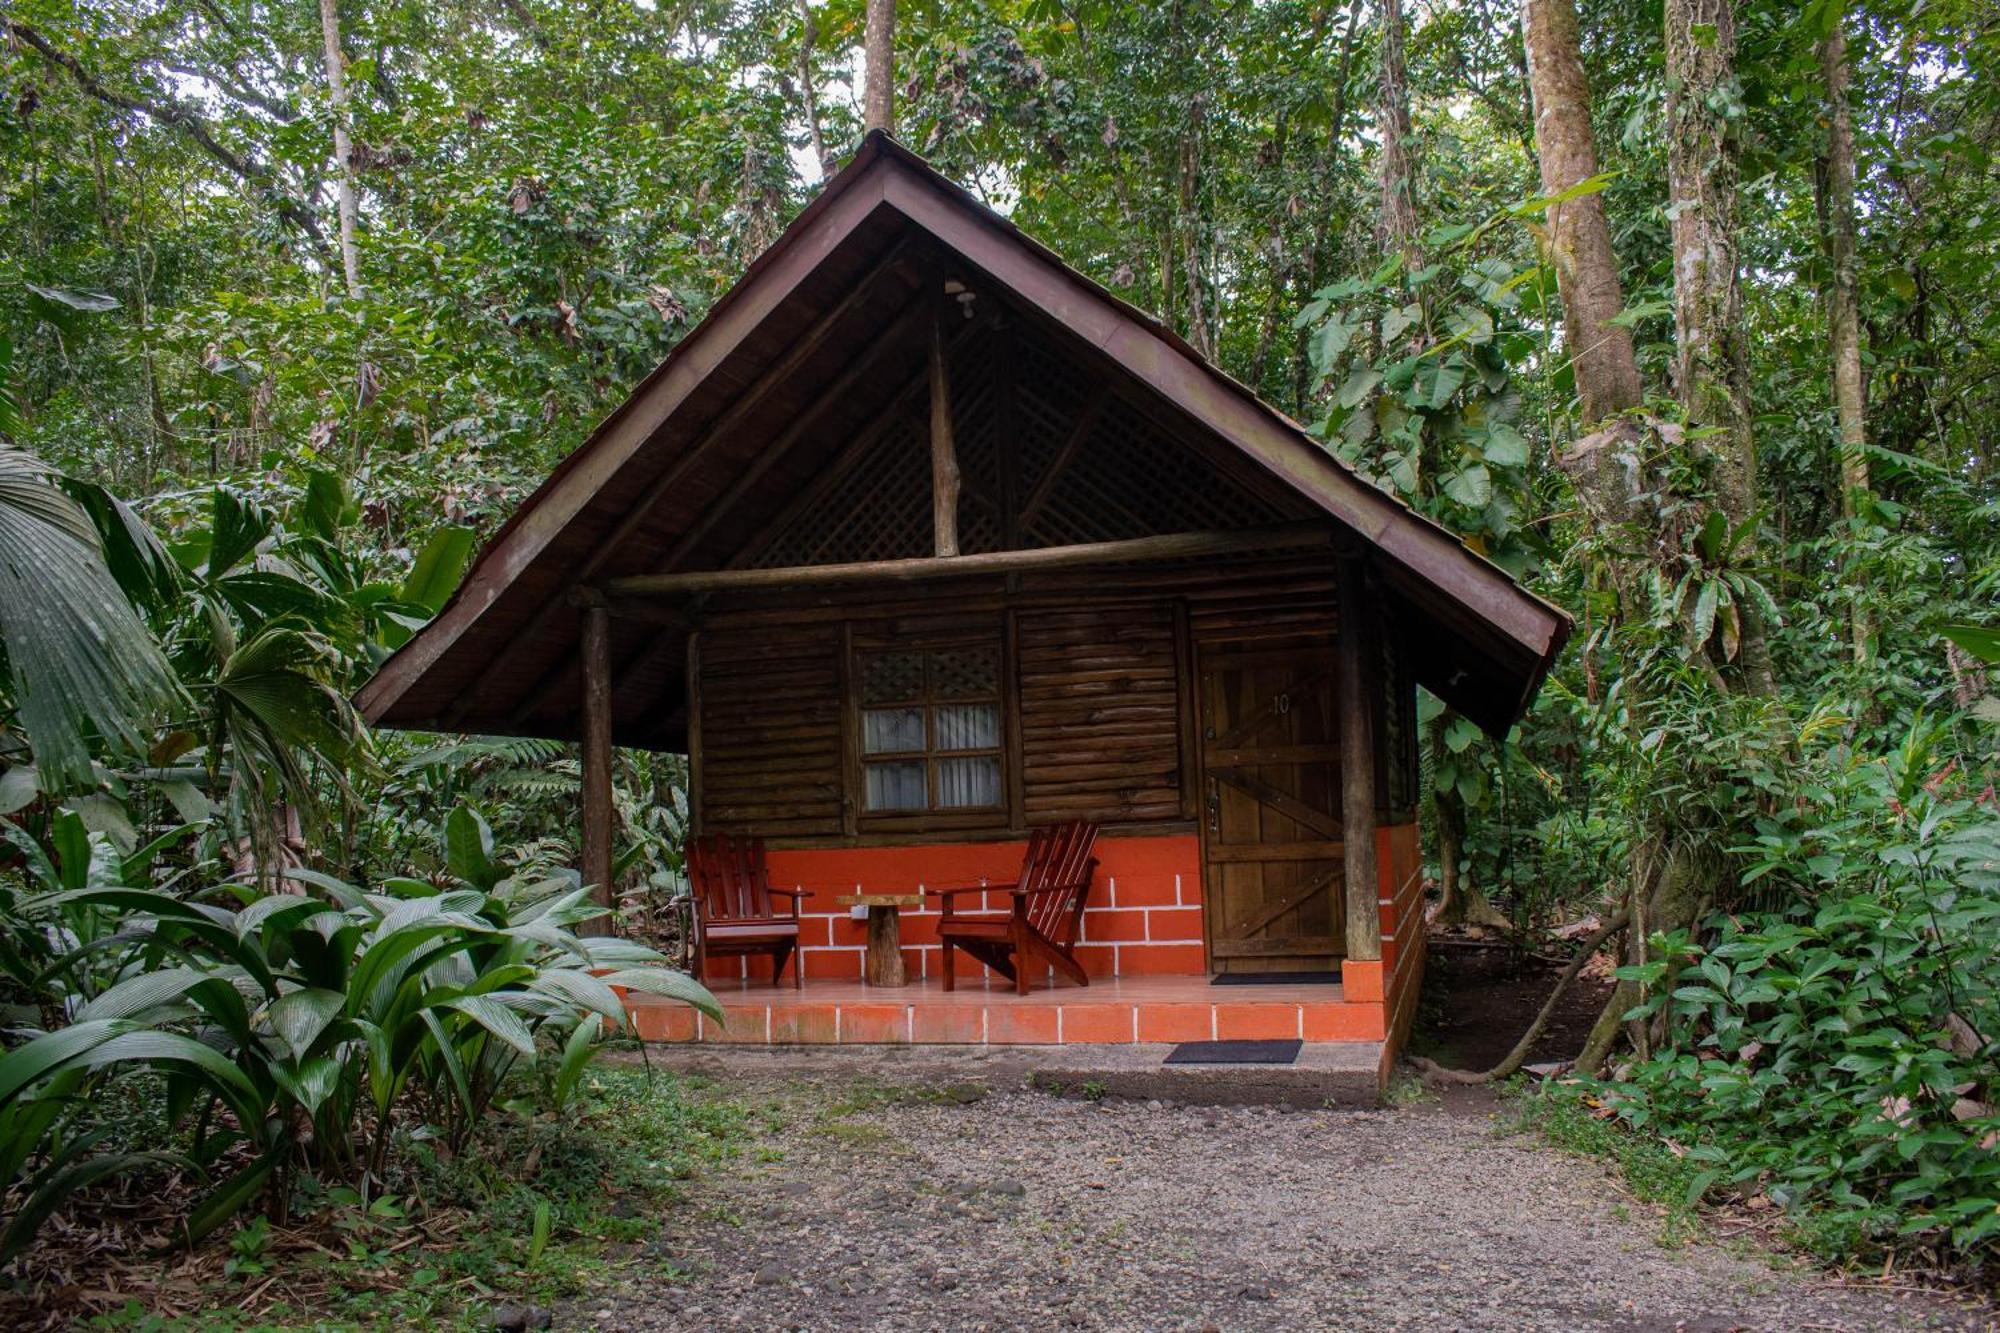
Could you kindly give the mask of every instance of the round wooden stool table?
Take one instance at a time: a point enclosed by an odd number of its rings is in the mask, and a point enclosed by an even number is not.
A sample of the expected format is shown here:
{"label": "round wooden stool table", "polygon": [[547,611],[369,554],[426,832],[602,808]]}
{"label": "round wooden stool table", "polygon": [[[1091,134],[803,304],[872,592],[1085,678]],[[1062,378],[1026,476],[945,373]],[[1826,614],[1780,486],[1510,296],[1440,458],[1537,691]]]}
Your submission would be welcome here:
{"label": "round wooden stool table", "polygon": [[837,903],[846,907],[863,906],[868,913],[865,979],[870,986],[901,987],[908,983],[900,946],[900,908],[922,906],[922,893],[857,893],[836,897]]}

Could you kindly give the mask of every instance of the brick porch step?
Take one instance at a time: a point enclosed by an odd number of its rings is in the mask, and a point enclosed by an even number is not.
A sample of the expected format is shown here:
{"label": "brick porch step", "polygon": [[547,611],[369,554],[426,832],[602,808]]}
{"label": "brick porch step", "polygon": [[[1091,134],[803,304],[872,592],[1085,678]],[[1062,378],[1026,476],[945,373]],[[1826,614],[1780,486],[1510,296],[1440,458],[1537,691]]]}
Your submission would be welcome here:
{"label": "brick porch step", "polygon": [[945,994],[935,980],[891,990],[850,983],[808,983],[803,990],[759,984],[715,988],[727,1020],[721,1025],[681,1003],[635,994],[626,999],[639,1036],[646,1041],[813,1045],[939,1044],[996,1046],[1127,1045],[1204,1040],[1297,1038],[1309,1043],[1382,1042],[1386,1031],[1385,1006],[1379,1001],[1349,1001],[1338,984],[1217,988],[1204,977],[1109,978],[1086,987],[1038,987],[1024,997],[999,984],[971,984]]}

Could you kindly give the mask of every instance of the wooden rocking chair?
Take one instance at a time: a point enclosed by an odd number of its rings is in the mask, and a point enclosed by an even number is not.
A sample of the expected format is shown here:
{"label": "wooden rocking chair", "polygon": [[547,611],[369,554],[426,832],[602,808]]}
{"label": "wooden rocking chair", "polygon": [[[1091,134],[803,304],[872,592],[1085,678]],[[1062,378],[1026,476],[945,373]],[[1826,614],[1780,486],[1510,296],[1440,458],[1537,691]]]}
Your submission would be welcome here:
{"label": "wooden rocking chair", "polygon": [[[777,985],[787,958],[794,958],[794,988],[801,987],[801,959],[798,955],[800,892],[772,887],[768,881],[765,846],[761,839],[706,835],[687,842],[685,862],[693,904],[694,976],[702,979],[707,958],[769,954],[773,959],[773,985]],[[781,914],[772,901],[775,896],[790,899],[789,912]]]}
{"label": "wooden rocking chair", "polygon": [[[943,900],[939,928],[944,991],[955,989],[954,948],[962,950],[1013,982],[1019,995],[1027,995],[1032,961],[1040,961],[1060,971],[1082,986],[1089,980],[1073,953],[1097,861],[1090,855],[1099,832],[1096,824],[1080,821],[1033,831],[1016,886],[967,885],[929,890]],[[1012,910],[1008,916],[962,914],[955,910],[954,899],[965,894],[990,892],[1012,894]]]}

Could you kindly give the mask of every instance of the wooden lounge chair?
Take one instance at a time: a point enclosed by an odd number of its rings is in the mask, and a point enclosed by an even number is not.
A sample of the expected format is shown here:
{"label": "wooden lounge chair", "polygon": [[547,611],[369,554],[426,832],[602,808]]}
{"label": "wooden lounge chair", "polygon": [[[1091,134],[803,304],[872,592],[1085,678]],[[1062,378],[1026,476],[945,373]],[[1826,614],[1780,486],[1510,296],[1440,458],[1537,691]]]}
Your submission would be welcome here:
{"label": "wooden lounge chair", "polygon": [[[687,842],[685,861],[694,908],[694,976],[702,978],[709,957],[768,955],[773,958],[773,984],[777,985],[787,958],[794,958],[794,987],[800,987],[799,928],[799,892],[769,885],[764,844],[761,839],[706,835]],[[789,910],[781,913],[774,905],[774,896],[789,899]]]}
{"label": "wooden lounge chair", "polygon": [[[1100,829],[1094,824],[1080,821],[1033,831],[1017,884],[1013,886],[966,885],[929,890],[943,900],[939,926],[944,990],[955,989],[954,949],[960,949],[1015,983],[1017,994],[1028,994],[1030,974],[1037,962],[1054,967],[1082,986],[1089,981],[1073,952],[1097,862],[1091,854]],[[1012,909],[1008,915],[960,913],[954,900],[967,893],[1011,893]]]}

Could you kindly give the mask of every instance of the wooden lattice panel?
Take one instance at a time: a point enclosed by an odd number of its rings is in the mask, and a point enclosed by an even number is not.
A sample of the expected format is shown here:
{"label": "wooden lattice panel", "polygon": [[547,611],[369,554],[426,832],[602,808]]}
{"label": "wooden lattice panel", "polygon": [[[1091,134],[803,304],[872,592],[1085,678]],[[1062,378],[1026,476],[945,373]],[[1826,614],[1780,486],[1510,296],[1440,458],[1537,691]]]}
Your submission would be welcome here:
{"label": "wooden lattice panel", "polygon": [[876,445],[854,464],[818,505],[800,515],[764,552],[756,563],[765,567],[784,567],[823,563],[882,560],[930,555],[933,550],[929,445],[923,426],[906,416],[889,425]]}
{"label": "wooden lattice panel", "polygon": [[[1169,437],[1129,403],[1114,395],[1102,403],[1084,443],[1060,475],[1043,508],[1024,535],[1023,545],[1046,545],[1129,538],[1169,532],[1248,527],[1280,521],[1289,516],[1262,502],[1188,447]],[[1070,363],[1042,343],[1024,345],[1020,410],[1024,423],[1021,452],[1024,490],[1033,489],[1052,466],[1086,404],[1090,390]]]}
{"label": "wooden lattice panel", "polygon": [[[980,330],[958,343],[950,368],[955,444],[960,468],[959,549],[966,554],[1001,549],[1005,527],[1001,510],[1003,455],[1011,437],[1017,503],[1033,493],[1058,462],[1085,412],[1095,412],[1080,448],[1073,450],[1036,515],[1016,537],[1022,547],[1061,545],[1187,531],[1251,527],[1304,516],[1274,509],[1117,395],[1101,396],[1099,384],[1075,361],[1026,329]],[[928,556],[934,549],[928,428],[923,395],[917,392],[903,414],[812,509],[798,516],[755,562],[764,568]],[[996,373],[1003,337],[1014,360],[1012,403],[1002,402],[1002,381]]]}

